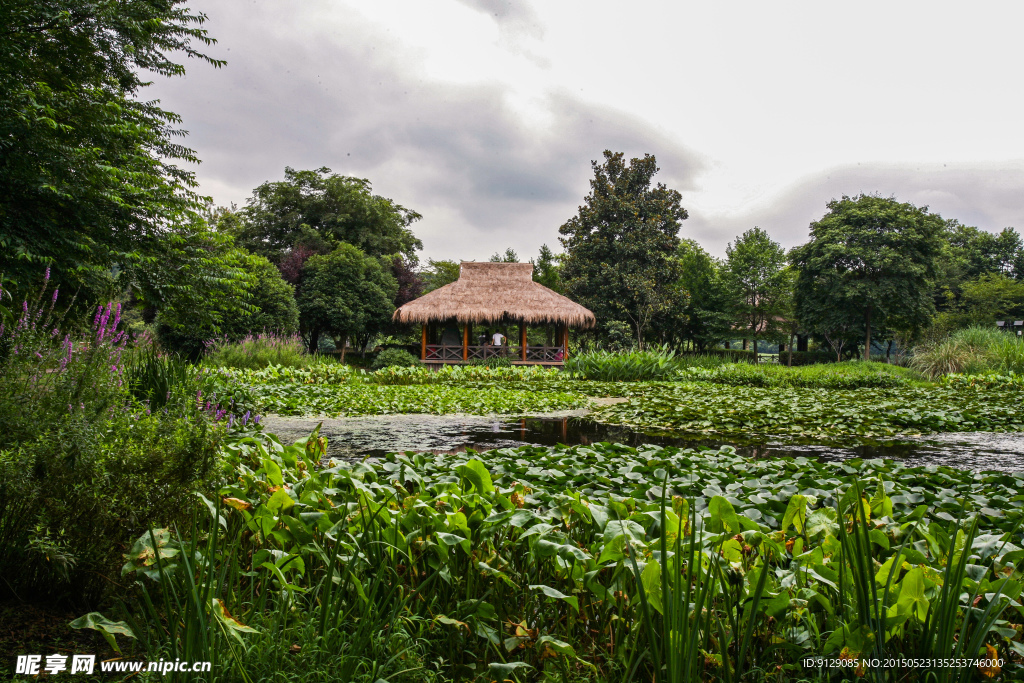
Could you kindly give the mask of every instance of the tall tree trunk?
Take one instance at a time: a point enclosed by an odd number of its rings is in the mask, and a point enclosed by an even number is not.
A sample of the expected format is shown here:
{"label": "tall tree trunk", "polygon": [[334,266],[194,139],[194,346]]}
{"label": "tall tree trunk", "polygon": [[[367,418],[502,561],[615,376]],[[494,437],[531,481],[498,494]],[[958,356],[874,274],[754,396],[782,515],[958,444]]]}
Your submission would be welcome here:
{"label": "tall tree trunk", "polygon": [[341,353],[340,357],[340,361],[343,365],[345,361],[346,350],[348,339],[348,335],[346,334],[341,338],[340,342]]}
{"label": "tall tree trunk", "polygon": [[795,334],[791,333],[790,338],[790,342],[788,350],[788,361],[787,365],[792,368],[793,354],[793,346]]}
{"label": "tall tree trunk", "polygon": [[889,340],[888,343],[886,353],[886,363],[891,365],[891,352],[893,344],[893,340]]}
{"label": "tall tree trunk", "polygon": [[758,354],[758,339],[755,334],[753,341],[753,352],[754,364],[757,365],[759,361]]}
{"label": "tall tree trunk", "polygon": [[310,330],[309,339],[309,346],[308,350],[310,354],[314,354],[318,351],[320,331],[319,328],[314,328]]}
{"label": "tall tree trunk", "polygon": [[872,308],[870,304],[867,307],[865,314],[866,333],[865,340],[864,361],[870,361],[871,341],[871,312]]}

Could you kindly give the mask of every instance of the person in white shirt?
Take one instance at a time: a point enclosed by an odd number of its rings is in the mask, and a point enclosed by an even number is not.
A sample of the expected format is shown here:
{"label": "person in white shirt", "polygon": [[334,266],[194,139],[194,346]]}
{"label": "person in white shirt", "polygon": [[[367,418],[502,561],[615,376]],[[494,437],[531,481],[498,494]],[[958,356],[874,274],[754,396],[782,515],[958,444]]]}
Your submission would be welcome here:
{"label": "person in white shirt", "polygon": [[506,337],[499,332],[495,332],[492,337],[492,344],[495,346],[501,346],[505,338]]}

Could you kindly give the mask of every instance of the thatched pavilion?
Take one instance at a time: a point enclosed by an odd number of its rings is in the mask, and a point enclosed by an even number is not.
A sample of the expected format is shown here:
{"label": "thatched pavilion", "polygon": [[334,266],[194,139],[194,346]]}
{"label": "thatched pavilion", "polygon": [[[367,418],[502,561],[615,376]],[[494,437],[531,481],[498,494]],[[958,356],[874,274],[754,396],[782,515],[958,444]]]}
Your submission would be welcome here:
{"label": "thatched pavilion", "polygon": [[[568,328],[593,328],[596,318],[590,310],[532,280],[533,265],[528,263],[462,262],[458,280],[435,290],[398,308],[392,317],[396,322],[422,325],[420,359],[427,364],[457,364],[498,356],[509,357],[514,365],[562,365],[568,354]],[[547,328],[543,343],[528,343],[528,328]],[[506,337],[499,346],[492,343],[493,333],[500,333]],[[540,335],[536,329],[533,334],[535,342]],[[516,325],[518,329],[517,339],[513,337]]]}

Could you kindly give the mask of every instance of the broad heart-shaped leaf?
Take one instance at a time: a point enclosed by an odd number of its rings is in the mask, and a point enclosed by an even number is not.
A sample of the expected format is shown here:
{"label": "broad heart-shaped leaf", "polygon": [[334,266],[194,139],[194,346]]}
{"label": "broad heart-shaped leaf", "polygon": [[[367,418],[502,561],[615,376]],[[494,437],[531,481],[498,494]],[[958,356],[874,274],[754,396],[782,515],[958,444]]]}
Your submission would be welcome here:
{"label": "broad heart-shaped leaf", "polygon": [[708,510],[710,517],[709,529],[714,533],[718,533],[727,532],[735,534],[741,532],[743,528],[733,506],[728,500],[721,496],[716,495],[711,498],[708,505]]}
{"label": "broad heart-shaped leaf", "polygon": [[272,486],[282,486],[284,482],[281,469],[274,460],[268,457],[263,459],[263,469],[266,475],[268,483]]}
{"label": "broad heart-shaped leaf", "polygon": [[[664,614],[664,608],[662,590],[662,568],[660,563],[651,561],[647,563],[642,572],[640,577],[648,603],[654,607],[660,614]],[[639,594],[635,599],[639,605]]]}
{"label": "broad heart-shaped leaf", "polygon": [[224,606],[221,600],[215,597],[211,601],[211,611],[216,618],[241,645],[243,642],[238,634],[241,632],[248,633],[257,633],[256,630],[243,624],[230,615]]}
{"label": "broad heart-shaped leaf", "polygon": [[629,543],[636,543],[643,544],[645,536],[644,528],[636,522],[631,520],[611,520],[606,527],[603,536],[604,543],[609,543],[618,536],[623,535],[627,537]]}
{"label": "broad heart-shaped leaf", "polygon": [[556,599],[562,600],[569,604],[577,613],[579,612],[578,599],[576,596],[569,596],[553,588],[546,585],[531,585],[529,587],[531,590],[535,589],[539,590],[547,596]]}
{"label": "broad heart-shaped leaf", "polygon": [[806,527],[806,521],[807,499],[804,495],[796,494],[791,497],[788,505],[783,517],[781,529],[784,533],[792,524],[799,535],[803,534]]}
{"label": "broad heart-shaped leaf", "polygon": [[121,653],[120,649],[115,641],[114,634],[120,634],[134,639],[135,635],[125,622],[112,622],[100,613],[92,612],[71,622],[70,627],[77,629],[89,628],[100,632],[115,651]]}
{"label": "broad heart-shaped leaf", "polygon": [[488,667],[491,680],[495,682],[500,683],[508,679],[508,677],[514,675],[515,670],[521,668],[532,669],[532,666],[524,662],[512,662],[508,663],[490,663]]}
{"label": "broad heart-shaped leaf", "polygon": [[274,492],[267,502],[267,508],[275,512],[287,510],[294,505],[294,500],[281,488]]}
{"label": "broad heart-shaped leaf", "polygon": [[544,652],[549,650],[557,653],[575,658],[577,656],[573,647],[567,643],[557,639],[549,635],[543,635],[537,641],[536,648]]}
{"label": "broad heart-shaped leaf", "polygon": [[488,494],[494,491],[493,483],[489,472],[482,462],[476,459],[472,459],[465,463],[455,468],[457,473],[462,477],[471,483],[478,493],[483,494]]}
{"label": "broad heart-shaped leaf", "polygon": [[924,569],[920,567],[913,567],[904,577],[901,582],[901,587],[897,605],[901,611],[908,611],[914,613],[918,620],[923,623],[926,619],[929,606],[929,602],[925,595]]}

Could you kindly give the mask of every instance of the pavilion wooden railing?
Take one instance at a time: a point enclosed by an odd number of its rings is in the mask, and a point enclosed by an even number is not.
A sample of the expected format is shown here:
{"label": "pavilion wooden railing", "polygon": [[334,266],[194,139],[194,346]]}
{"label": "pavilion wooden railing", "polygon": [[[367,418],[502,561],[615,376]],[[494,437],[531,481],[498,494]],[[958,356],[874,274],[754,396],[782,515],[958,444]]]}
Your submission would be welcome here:
{"label": "pavilion wooden railing", "polygon": [[[465,347],[465,360],[484,359],[496,357],[507,357],[514,362],[522,362],[522,348],[517,345],[505,345],[501,346],[485,345],[470,345]],[[424,348],[424,362],[458,362],[464,359],[464,346],[458,345],[426,344]],[[564,349],[560,346],[527,345],[526,362],[545,363],[555,363],[564,361]]]}

